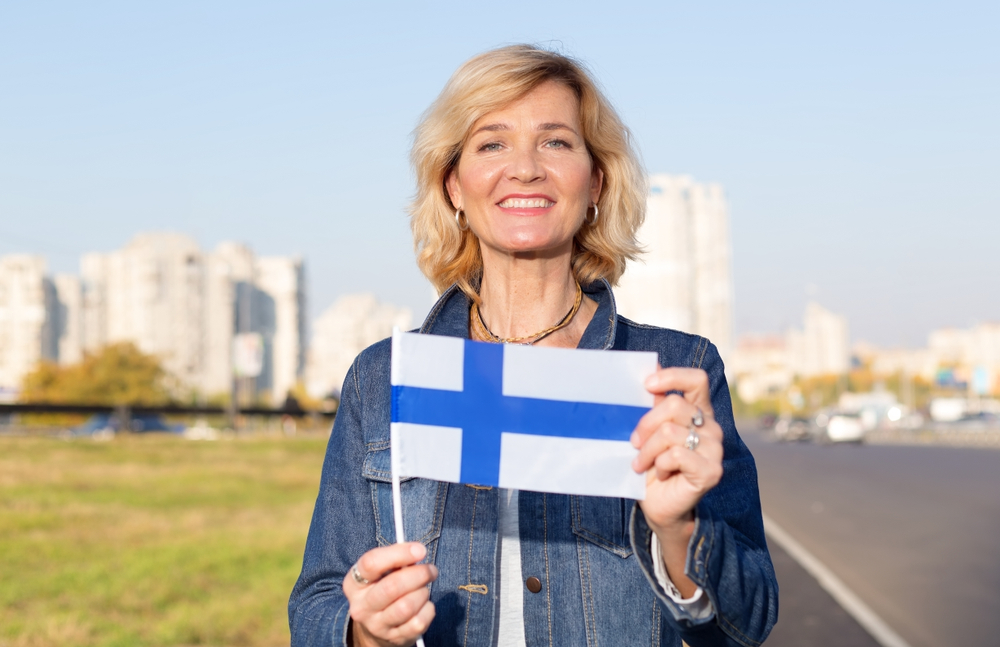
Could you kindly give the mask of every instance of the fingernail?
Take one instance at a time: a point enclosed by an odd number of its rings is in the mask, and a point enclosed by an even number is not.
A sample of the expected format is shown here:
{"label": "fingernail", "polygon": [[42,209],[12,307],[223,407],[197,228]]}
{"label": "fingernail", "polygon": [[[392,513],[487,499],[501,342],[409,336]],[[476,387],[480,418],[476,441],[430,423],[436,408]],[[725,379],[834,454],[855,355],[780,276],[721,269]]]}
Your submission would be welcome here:
{"label": "fingernail", "polygon": [[633,459],[633,460],[631,464],[632,470],[638,472],[639,470],[639,463],[638,458]]}
{"label": "fingernail", "polygon": [[438,577],[439,571],[437,567],[431,563],[430,567],[432,574],[433,578],[435,579]]}
{"label": "fingernail", "polygon": [[655,375],[651,375],[645,379],[644,384],[647,389],[653,388],[658,384],[657,379]]}
{"label": "fingernail", "polygon": [[634,447],[638,448],[638,443],[639,437],[638,433],[634,431],[630,436],[630,442]]}
{"label": "fingernail", "polygon": [[422,543],[413,543],[410,550],[413,557],[419,560],[423,558],[426,554],[426,550]]}

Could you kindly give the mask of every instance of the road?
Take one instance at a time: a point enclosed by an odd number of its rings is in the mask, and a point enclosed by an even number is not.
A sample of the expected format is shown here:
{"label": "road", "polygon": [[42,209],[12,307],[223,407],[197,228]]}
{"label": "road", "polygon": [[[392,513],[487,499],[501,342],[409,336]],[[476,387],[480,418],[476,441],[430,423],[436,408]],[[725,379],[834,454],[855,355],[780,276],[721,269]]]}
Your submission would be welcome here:
{"label": "road", "polygon": [[[943,645],[1000,646],[1000,451],[944,447],[870,446],[831,446],[773,442],[760,433],[742,432],[757,461],[763,510],[838,577],[912,647],[939,647]],[[772,547],[781,589],[780,623],[768,645],[868,645],[856,626],[831,600],[779,547]],[[829,637],[820,643],[804,637],[811,634]]]}

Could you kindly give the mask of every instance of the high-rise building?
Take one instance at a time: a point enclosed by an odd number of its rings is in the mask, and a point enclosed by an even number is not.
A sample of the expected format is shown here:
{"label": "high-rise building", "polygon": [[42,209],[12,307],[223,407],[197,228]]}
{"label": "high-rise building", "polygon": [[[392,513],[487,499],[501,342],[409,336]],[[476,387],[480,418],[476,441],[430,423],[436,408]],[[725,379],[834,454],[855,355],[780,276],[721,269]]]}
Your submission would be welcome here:
{"label": "high-rise building", "polygon": [[704,335],[715,343],[723,357],[727,357],[732,345],[733,296],[728,208],[722,187],[716,184],[698,184],[691,177],[658,174],[650,177],[646,219],[638,234],[639,243],[647,250],[641,259],[630,263],[615,292],[619,313],[638,322]]}
{"label": "high-rise building", "polygon": [[727,369],[733,374],[739,396],[746,402],[753,402],[766,395],[780,392],[791,386],[796,376],[846,375],[850,367],[849,329],[846,318],[831,312],[811,301],[806,307],[802,329],[789,329],[784,335],[745,335],[734,350]]}
{"label": "high-rise building", "polygon": [[394,326],[406,331],[411,325],[412,313],[408,308],[398,308],[389,304],[381,303],[372,294],[354,294],[341,297],[313,322],[306,374],[307,390],[316,398],[339,392],[346,374],[357,354],[372,344],[391,335]]}
{"label": "high-rise building", "polygon": [[256,393],[265,394],[278,405],[302,374],[304,362],[305,281],[302,259],[277,257],[257,258],[249,248],[235,243],[221,243],[213,253],[204,254],[193,239],[175,233],[150,233],[137,235],[124,249],[115,252],[85,255],[82,261],[83,287],[82,347],[92,351],[113,342],[132,341],[144,352],[159,356],[165,368],[185,385],[207,395],[230,392],[232,381],[232,346],[234,335],[241,333],[260,333],[264,343],[264,367],[252,386]]}
{"label": "high-rise building", "polygon": [[73,364],[81,361],[83,354],[83,299],[82,284],[79,277],[68,274],[56,274],[53,280],[55,299],[50,317],[55,341],[55,354],[60,364]]}
{"label": "high-rise building", "polygon": [[[205,276],[206,301],[209,305],[206,311],[205,326],[206,346],[210,351],[206,357],[205,372],[202,387],[206,394],[230,393],[232,387],[233,373],[232,346],[234,334],[249,332],[250,313],[243,307],[243,323],[239,319],[240,309],[237,304],[237,295],[250,289],[254,281],[254,255],[250,249],[237,243],[223,242],[218,245],[213,252],[206,257]],[[246,298],[243,303],[251,305],[250,300]]]}
{"label": "high-rise building", "polygon": [[27,255],[8,255],[0,258],[0,389],[13,393],[19,390],[24,375],[34,368],[39,361],[44,359],[55,360],[57,353],[56,340],[48,313],[53,309],[55,301],[55,289],[46,275],[46,263],[42,257]]}
{"label": "high-rise building", "polygon": [[256,260],[256,285],[258,289],[260,313],[260,327],[258,331],[264,338],[264,380],[258,382],[258,389],[269,388],[274,404],[280,404],[302,375],[305,365],[305,341],[307,337],[305,309],[304,268],[301,258],[266,257]]}
{"label": "high-rise building", "polygon": [[1000,323],[983,322],[976,325],[969,329],[945,328],[932,331],[928,338],[928,350],[933,359],[935,369],[951,373],[954,377],[954,381],[966,383],[970,392],[978,395],[993,394],[1000,394]]}
{"label": "high-rise building", "polygon": [[87,254],[81,263],[86,294],[85,305],[84,347],[93,351],[109,343],[131,341],[142,351],[159,357],[167,371],[188,386],[201,387],[205,373],[206,344],[205,331],[205,259],[196,242],[187,236],[170,233],[139,234],[124,249],[104,254]]}
{"label": "high-rise building", "polygon": [[831,312],[814,302],[809,302],[806,307],[802,330],[790,330],[787,334],[790,363],[794,373],[806,377],[835,374],[840,375],[847,373],[850,365],[850,349],[848,323],[845,317]]}

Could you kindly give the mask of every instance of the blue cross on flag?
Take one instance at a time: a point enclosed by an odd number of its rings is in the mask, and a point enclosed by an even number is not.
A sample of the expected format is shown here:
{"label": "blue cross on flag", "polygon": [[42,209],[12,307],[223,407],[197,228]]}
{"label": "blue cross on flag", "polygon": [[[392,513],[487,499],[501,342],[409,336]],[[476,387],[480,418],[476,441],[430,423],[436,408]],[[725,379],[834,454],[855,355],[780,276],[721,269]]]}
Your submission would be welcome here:
{"label": "blue cross on flag", "polygon": [[639,419],[653,406],[653,397],[642,384],[658,368],[657,353],[568,349],[492,344],[450,337],[397,332],[393,333],[391,373],[392,395],[391,431],[393,475],[556,493],[644,499],[645,476],[634,472],[630,465],[637,452],[628,440]]}

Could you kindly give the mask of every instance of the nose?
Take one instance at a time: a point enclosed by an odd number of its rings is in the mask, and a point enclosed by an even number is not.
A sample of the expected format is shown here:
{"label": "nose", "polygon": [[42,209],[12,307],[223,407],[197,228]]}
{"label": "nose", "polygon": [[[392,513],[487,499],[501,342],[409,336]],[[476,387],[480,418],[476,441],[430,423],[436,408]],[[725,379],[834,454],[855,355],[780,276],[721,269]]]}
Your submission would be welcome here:
{"label": "nose", "polygon": [[545,171],[537,152],[533,146],[519,146],[514,149],[512,157],[509,160],[507,171],[508,179],[521,181],[519,182],[528,184],[545,178]]}

